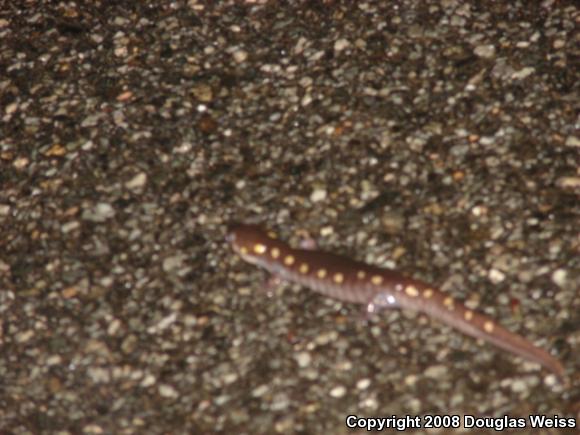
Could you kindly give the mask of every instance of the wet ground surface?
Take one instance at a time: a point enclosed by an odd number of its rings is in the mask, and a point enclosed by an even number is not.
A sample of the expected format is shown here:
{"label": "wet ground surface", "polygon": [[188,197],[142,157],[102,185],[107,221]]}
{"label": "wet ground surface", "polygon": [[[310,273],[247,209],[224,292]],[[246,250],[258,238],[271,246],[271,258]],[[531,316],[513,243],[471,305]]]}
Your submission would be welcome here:
{"label": "wet ground surface", "polygon": [[[577,429],[531,429],[527,417],[540,414],[574,417],[580,427],[579,170],[579,10],[575,2],[444,2],[297,2],[292,5],[181,1],[115,2],[10,2],[0,8],[0,421],[2,433],[120,434],[215,433],[346,433],[345,416],[465,415],[526,417],[525,433],[576,433]],[[369,324],[360,323],[360,308],[328,299],[292,285],[282,285],[270,299],[263,292],[264,273],[236,258],[224,241],[227,222],[235,220],[264,222],[294,244],[309,233],[323,248],[397,270],[436,284],[556,355],[566,367],[570,386],[565,388],[538,366],[476,342],[423,317],[395,311],[374,316]]]}

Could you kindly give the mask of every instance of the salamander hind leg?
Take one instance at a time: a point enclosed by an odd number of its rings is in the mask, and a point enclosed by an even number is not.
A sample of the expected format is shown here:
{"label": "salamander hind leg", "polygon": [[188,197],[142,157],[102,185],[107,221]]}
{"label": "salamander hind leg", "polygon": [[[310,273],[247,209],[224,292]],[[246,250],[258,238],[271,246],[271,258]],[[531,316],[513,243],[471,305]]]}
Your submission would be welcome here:
{"label": "salamander hind leg", "polygon": [[395,297],[389,293],[381,292],[374,295],[370,301],[366,304],[363,313],[363,318],[367,323],[371,315],[376,313],[383,309],[395,309],[400,307]]}
{"label": "salamander hind leg", "polygon": [[379,293],[375,294],[369,302],[363,306],[361,313],[360,320],[363,325],[368,325],[370,321],[372,315],[375,314],[384,309],[399,308],[399,305],[396,300],[391,294],[385,293]]}

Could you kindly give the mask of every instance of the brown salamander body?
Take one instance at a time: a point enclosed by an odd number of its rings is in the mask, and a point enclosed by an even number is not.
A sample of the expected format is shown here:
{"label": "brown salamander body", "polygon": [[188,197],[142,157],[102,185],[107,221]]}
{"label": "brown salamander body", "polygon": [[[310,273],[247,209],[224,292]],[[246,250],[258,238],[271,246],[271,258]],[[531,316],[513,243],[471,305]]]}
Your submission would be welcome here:
{"label": "brown salamander body", "polygon": [[330,297],[340,300],[366,305],[370,313],[382,308],[402,308],[423,312],[470,336],[487,341],[501,348],[542,365],[563,379],[564,369],[561,363],[547,352],[524,338],[505,329],[488,316],[469,309],[464,305],[450,296],[423,282],[409,278],[391,270],[381,268],[353,260],[346,257],[316,250],[295,249],[276,238],[275,234],[254,225],[237,225],[230,229],[227,239],[238,254],[246,261],[261,267],[283,279],[301,284]]}

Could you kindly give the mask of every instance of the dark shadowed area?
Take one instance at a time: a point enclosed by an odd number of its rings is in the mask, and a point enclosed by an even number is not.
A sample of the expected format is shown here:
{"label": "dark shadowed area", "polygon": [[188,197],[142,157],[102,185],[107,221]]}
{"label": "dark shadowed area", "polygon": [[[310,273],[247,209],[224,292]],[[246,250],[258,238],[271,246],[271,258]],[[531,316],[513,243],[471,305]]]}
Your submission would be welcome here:
{"label": "dark shadowed area", "polygon": [[[418,417],[424,425],[426,415],[523,419],[522,434],[576,434],[580,428],[580,130],[580,9],[575,1],[255,1],[70,1],[0,1],[0,432],[8,434],[348,434],[347,417]],[[405,311],[384,311],[362,323],[359,306],[341,303],[285,282],[267,298],[265,273],[235,256],[225,239],[227,226],[235,221],[265,224],[294,245],[309,236],[326,250],[399,271],[433,284],[548,351],[564,364],[570,385],[565,389],[549,372],[506,352],[467,337],[428,318]],[[424,427],[404,433],[500,433],[494,430],[446,427],[435,432]],[[531,417],[548,415],[553,425],[534,430]],[[438,423],[449,426],[457,420],[442,418]]]}

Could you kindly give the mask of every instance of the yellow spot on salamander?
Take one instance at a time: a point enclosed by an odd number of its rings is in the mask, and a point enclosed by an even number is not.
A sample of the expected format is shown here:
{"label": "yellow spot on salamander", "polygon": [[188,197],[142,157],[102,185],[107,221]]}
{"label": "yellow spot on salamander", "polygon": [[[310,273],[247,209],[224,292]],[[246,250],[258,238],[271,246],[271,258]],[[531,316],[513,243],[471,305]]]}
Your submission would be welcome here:
{"label": "yellow spot on salamander", "polygon": [[304,263],[302,263],[299,268],[299,272],[303,274],[304,274],[308,273],[309,269],[309,268],[308,264]]}
{"label": "yellow spot on salamander", "polygon": [[246,255],[248,254],[248,250],[245,246],[241,246],[243,247],[240,247],[240,252],[242,255]]}
{"label": "yellow spot on salamander", "polygon": [[357,278],[362,280],[363,279],[366,277],[366,272],[363,270],[359,270],[357,273]]}
{"label": "yellow spot on salamander", "polygon": [[372,284],[377,285],[377,286],[382,284],[383,280],[383,277],[379,275],[374,275],[371,279]]}
{"label": "yellow spot on salamander", "polygon": [[423,291],[423,297],[427,299],[432,297],[434,293],[434,291],[432,289],[428,288]]}
{"label": "yellow spot on salamander", "polygon": [[257,244],[255,245],[254,246],[254,252],[257,254],[263,254],[267,251],[267,247],[265,245],[261,244]]}
{"label": "yellow spot on salamander", "polygon": [[289,255],[284,258],[284,264],[288,266],[290,266],[294,264],[295,260],[294,256],[290,255]]}
{"label": "yellow spot on salamander", "polygon": [[488,333],[492,333],[494,329],[494,323],[491,321],[486,321],[483,326],[483,329]]}
{"label": "yellow spot on salamander", "polygon": [[326,277],[327,273],[326,269],[319,269],[317,272],[317,277],[321,279],[324,279]]}
{"label": "yellow spot on salamander", "polygon": [[267,234],[269,238],[273,239],[277,239],[277,235],[276,233],[272,231],[268,231]]}
{"label": "yellow spot on salamander", "polygon": [[418,290],[415,286],[410,285],[405,288],[405,292],[408,293],[406,294],[412,297],[415,297],[419,295],[419,291]]}
{"label": "yellow spot on salamander", "polygon": [[270,252],[272,257],[272,258],[276,259],[279,258],[280,254],[280,252],[279,248],[273,247]]}
{"label": "yellow spot on salamander", "polygon": [[474,315],[473,311],[469,310],[466,310],[464,314],[464,316],[465,320],[470,321],[473,319],[473,315]]}
{"label": "yellow spot on salamander", "polygon": [[453,310],[454,306],[454,301],[452,297],[446,297],[443,302],[443,303],[449,310]]}
{"label": "yellow spot on salamander", "polygon": [[344,275],[341,273],[336,273],[335,275],[334,273],[333,279],[335,283],[340,284],[344,281]]}

